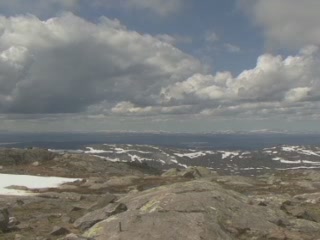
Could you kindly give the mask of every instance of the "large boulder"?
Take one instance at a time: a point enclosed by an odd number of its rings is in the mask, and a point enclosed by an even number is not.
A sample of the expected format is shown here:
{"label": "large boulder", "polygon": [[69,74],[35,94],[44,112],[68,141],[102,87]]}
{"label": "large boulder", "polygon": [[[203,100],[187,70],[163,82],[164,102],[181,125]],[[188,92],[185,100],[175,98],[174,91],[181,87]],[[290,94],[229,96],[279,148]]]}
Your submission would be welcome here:
{"label": "large boulder", "polygon": [[[250,202],[248,197],[234,191],[224,189],[219,184],[204,180],[198,180],[164,186],[137,193],[128,195],[118,201],[128,206],[128,211],[123,212],[106,218],[96,224],[85,232],[83,236],[93,238],[97,240],[102,240],[106,239],[111,240],[125,239],[140,240],[158,239],[195,240],[205,240],[214,239],[218,240],[239,239],[314,239],[320,235],[320,224],[313,222],[289,216],[278,208],[270,208],[265,206],[255,205]],[[282,222],[288,222],[288,226],[284,228]]]}

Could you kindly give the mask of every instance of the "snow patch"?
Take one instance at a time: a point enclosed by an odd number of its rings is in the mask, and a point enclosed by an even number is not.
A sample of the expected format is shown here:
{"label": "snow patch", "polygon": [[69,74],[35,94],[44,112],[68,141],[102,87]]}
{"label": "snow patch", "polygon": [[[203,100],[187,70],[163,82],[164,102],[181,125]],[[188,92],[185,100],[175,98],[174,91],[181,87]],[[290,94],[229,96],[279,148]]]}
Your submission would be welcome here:
{"label": "snow patch", "polygon": [[222,159],[223,159],[227,158],[231,156],[232,158],[239,155],[239,152],[232,152],[224,151],[220,151],[220,152],[222,155]]}
{"label": "snow patch", "polygon": [[309,155],[316,156],[320,157],[320,155],[319,154],[314,152],[310,150],[303,149],[299,149],[299,153],[306,155]]}
{"label": "snow patch", "polygon": [[48,149],[49,153],[50,152],[61,154],[69,153],[73,154],[77,154],[84,153],[84,151],[79,149],[78,150],[68,149]]}
{"label": "snow patch", "polygon": [[184,154],[179,153],[175,153],[173,154],[179,157],[185,157],[193,159],[196,158],[203,156],[207,155],[206,154],[205,152],[195,152],[191,153],[182,153]]}
{"label": "snow patch", "polygon": [[86,151],[85,152],[85,153],[90,154],[94,154],[109,153],[113,153],[113,151],[109,151],[103,150],[95,149],[91,147],[87,147],[85,148],[90,150]]}
{"label": "snow patch", "polygon": [[[155,161],[153,159],[140,157],[136,155],[128,154],[128,155],[131,159],[131,161],[136,161],[136,160],[140,162],[141,163],[144,161]],[[162,159],[161,161],[163,161]]]}
{"label": "snow patch", "polygon": [[290,152],[296,151],[298,147],[296,146],[283,146],[282,149],[283,151]]}
{"label": "snow patch", "polygon": [[5,187],[14,186],[12,185],[19,186],[23,186],[31,189],[52,188],[58,187],[60,185],[64,183],[73,182],[74,182],[81,179],[64,178],[58,177],[44,177],[40,176],[22,175],[4,174],[0,174],[0,195],[33,195],[33,193],[29,193],[25,191],[12,189],[8,189]]}
{"label": "snow patch", "polygon": [[292,164],[297,164],[301,163],[301,160],[292,161],[286,160],[282,158],[278,157],[275,157],[271,159],[275,161],[280,161],[281,163]]}
{"label": "snow patch", "polygon": [[[91,156],[97,157],[101,159],[102,159],[113,162],[118,162],[122,161],[118,158],[111,158],[98,155],[93,155]],[[123,161],[121,162],[125,162],[127,161]]]}

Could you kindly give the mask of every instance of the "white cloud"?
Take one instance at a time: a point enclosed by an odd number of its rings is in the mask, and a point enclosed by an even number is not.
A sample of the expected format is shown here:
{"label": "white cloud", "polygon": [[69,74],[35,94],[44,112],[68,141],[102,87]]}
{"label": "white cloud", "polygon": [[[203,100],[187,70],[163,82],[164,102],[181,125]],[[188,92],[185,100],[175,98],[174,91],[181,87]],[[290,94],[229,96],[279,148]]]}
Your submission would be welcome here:
{"label": "white cloud", "polygon": [[169,44],[149,35],[142,35],[136,32],[128,30],[116,20],[101,18],[100,22],[95,24],[70,14],[44,21],[32,16],[25,16],[6,18],[0,16],[0,70],[0,111],[10,113],[62,113],[83,112],[90,106],[96,106],[89,109],[99,109],[99,104],[108,105],[128,101],[138,104],[146,105],[154,103],[162,87],[174,82],[183,80],[195,72],[206,72],[205,68],[199,61],[175,48]]}
{"label": "white cloud", "polygon": [[289,101],[290,102],[296,102],[303,101],[307,100],[308,96],[310,96],[310,94],[312,90],[310,87],[299,87],[289,90],[285,95],[285,100]]}
{"label": "white cloud", "polygon": [[231,114],[235,115],[264,116],[269,116],[285,114],[289,115],[301,115],[305,114],[310,115],[320,112],[319,108],[320,94],[320,71],[319,67],[320,61],[320,52],[313,47],[304,48],[297,56],[289,56],[285,58],[268,54],[263,55],[258,58],[256,67],[252,69],[244,71],[234,78],[229,72],[218,73],[215,75],[208,75],[196,74],[184,81],[176,83],[162,89],[162,99],[163,103],[179,104],[193,104],[202,114],[225,115]]}
{"label": "white cloud", "polygon": [[304,0],[306,1],[296,0],[240,0],[241,6],[252,18],[255,24],[256,24],[262,28],[267,39],[270,44],[277,47],[293,48],[297,49],[309,44],[320,45],[320,14],[319,16],[320,8],[320,1],[316,0]]}
{"label": "white cloud", "polygon": [[69,13],[43,21],[34,16],[0,17],[0,114],[16,114],[20,118],[30,118],[30,114],[36,119],[43,114],[56,114],[57,118],[74,114],[99,118],[103,116],[150,116],[156,118],[169,115],[208,116],[260,118],[268,118],[276,116],[287,117],[304,117],[317,118],[320,114],[320,52],[316,46],[304,47],[297,55],[284,57],[270,54],[263,54],[258,58],[256,67],[244,71],[236,77],[229,72],[221,72],[214,75],[209,74],[208,67],[201,64],[198,60],[174,47],[169,36],[163,37],[148,35],[129,30],[117,20],[112,20],[104,17],[97,23],[93,23]]}
{"label": "white cloud", "polygon": [[120,115],[130,115],[130,116],[134,115],[138,116],[159,115],[166,115],[171,114],[175,115],[180,114],[192,114],[193,112],[193,106],[189,105],[171,106],[154,106],[140,107],[135,105],[130,102],[120,102],[115,106],[111,109],[112,113]]}

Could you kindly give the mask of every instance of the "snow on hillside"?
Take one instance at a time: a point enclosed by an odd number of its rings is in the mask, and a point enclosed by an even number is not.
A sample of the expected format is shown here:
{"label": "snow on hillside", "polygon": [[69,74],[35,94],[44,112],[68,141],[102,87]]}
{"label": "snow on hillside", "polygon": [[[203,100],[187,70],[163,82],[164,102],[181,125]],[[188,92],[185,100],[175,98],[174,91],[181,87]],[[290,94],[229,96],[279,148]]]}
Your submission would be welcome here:
{"label": "snow on hillside", "polygon": [[31,189],[52,188],[58,187],[60,185],[64,183],[73,182],[74,182],[80,179],[76,179],[67,178],[53,177],[44,177],[38,176],[22,175],[4,174],[0,174],[0,195],[30,195],[33,193],[29,193],[25,191],[12,189],[8,189],[7,187],[12,186],[21,186],[26,187]]}
{"label": "snow on hillside", "polygon": [[252,151],[236,151],[204,149],[184,149],[147,145],[113,144],[104,144],[86,147],[86,153],[92,155],[97,156],[106,160],[116,162],[133,162],[146,163],[151,166],[162,169],[175,168],[185,168],[189,166],[202,166],[229,174],[241,174],[242,171],[246,174],[259,174],[265,171],[274,170],[293,169],[293,167],[297,169],[320,168],[320,147],[316,146],[291,146],[283,145]]}

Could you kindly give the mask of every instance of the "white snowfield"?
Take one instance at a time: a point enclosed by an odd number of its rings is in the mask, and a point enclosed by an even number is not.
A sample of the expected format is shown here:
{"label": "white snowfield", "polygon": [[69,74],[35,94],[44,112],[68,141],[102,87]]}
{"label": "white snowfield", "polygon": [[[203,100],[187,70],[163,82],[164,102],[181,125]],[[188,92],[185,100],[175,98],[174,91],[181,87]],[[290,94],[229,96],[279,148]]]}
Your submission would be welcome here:
{"label": "white snowfield", "polygon": [[76,150],[72,149],[48,149],[49,152],[58,153],[58,154],[73,153],[75,154],[80,153],[84,153],[84,151],[80,149]]}
{"label": "white snowfield", "polygon": [[33,189],[49,188],[53,188],[57,187],[63,183],[74,182],[81,179],[66,178],[54,177],[44,177],[38,176],[22,175],[4,174],[0,174],[0,195],[33,195],[33,193],[31,193],[21,190],[9,189],[5,187],[7,187],[15,185],[16,186],[21,186]]}

